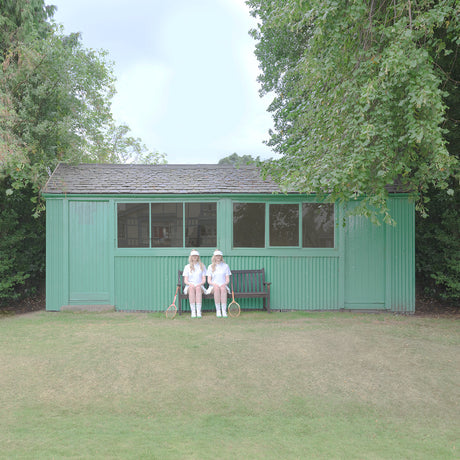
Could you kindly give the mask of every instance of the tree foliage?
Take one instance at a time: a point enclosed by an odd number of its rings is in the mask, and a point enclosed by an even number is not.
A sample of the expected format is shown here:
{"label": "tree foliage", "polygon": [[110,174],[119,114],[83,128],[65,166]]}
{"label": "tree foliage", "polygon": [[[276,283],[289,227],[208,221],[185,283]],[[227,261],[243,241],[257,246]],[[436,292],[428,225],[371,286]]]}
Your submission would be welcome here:
{"label": "tree foliage", "polygon": [[371,215],[370,209],[377,209],[387,222],[392,222],[386,204],[388,184],[400,181],[409,189],[421,214],[426,212],[425,196],[430,188],[452,195],[449,179],[453,177],[458,184],[458,160],[446,147],[446,83],[450,78],[450,63],[457,58],[460,41],[459,6],[456,0],[421,0],[417,1],[363,0],[248,0],[248,4],[259,25],[252,33],[257,41],[256,52],[262,72],[259,78],[262,94],[273,92],[275,96],[269,110],[273,113],[274,127],[268,144],[283,157],[270,163],[266,170],[286,188],[329,195],[330,200],[348,201],[359,197],[363,199],[358,211]]}
{"label": "tree foliage", "polygon": [[239,155],[236,153],[234,153],[230,155],[219,160],[218,164],[223,165],[233,165],[237,167],[244,165],[256,163],[260,163],[260,158],[258,157],[255,158],[250,155]]}
{"label": "tree foliage", "polygon": [[19,193],[6,195],[6,191],[11,188],[11,179],[0,180],[0,303],[5,299],[16,298],[19,294],[18,287],[23,286],[21,290],[24,295],[32,294],[35,288],[39,286],[44,277],[45,267],[45,218],[44,214],[34,217],[35,203],[30,199],[35,193],[30,185],[26,187]]}
{"label": "tree foliage", "polygon": [[[449,181],[449,186],[454,192],[453,196],[443,193],[431,186],[425,196],[428,201],[429,216],[425,217],[416,214],[416,262],[417,276],[419,283],[424,289],[426,293],[449,300],[456,301],[460,300],[460,184],[453,175]],[[445,100],[448,108],[445,126],[447,130],[446,136],[448,151],[460,161],[460,92],[458,88],[460,80],[460,59],[452,59],[446,55],[438,64],[444,69],[449,69],[450,78],[444,82],[444,89],[447,94]]]}
{"label": "tree foliage", "polygon": [[256,52],[262,72],[260,78],[262,94],[273,93],[275,97],[269,109],[273,114],[275,125],[269,143],[282,157],[265,168],[286,187],[304,192],[331,193],[329,199],[345,201],[360,197],[364,199],[356,211],[375,217],[374,210],[380,211],[391,222],[386,205],[386,184],[401,180],[411,192],[419,211],[416,215],[416,264],[418,280],[430,293],[451,299],[460,299],[460,208],[459,204],[460,100],[459,88],[460,76],[460,5],[456,0],[406,0],[398,2],[387,0],[322,1],[318,0],[248,0],[259,26],[251,33],[257,39]]}
{"label": "tree foliage", "polygon": [[45,5],[44,0],[0,0],[0,232],[1,236],[0,251],[0,298],[14,295],[18,286],[42,276],[44,271],[44,215],[39,214],[44,208],[39,192],[58,163],[143,161],[158,162],[164,158],[156,152],[149,152],[139,139],[130,136],[128,126],[116,124],[111,111],[111,101],[115,92],[113,68],[106,52],[85,49],[78,34],[63,35],[62,27],[51,21],[55,7]]}
{"label": "tree foliage", "polygon": [[427,195],[430,199],[430,215],[426,218],[417,215],[416,224],[416,267],[419,284],[428,295],[454,301],[460,299],[460,189],[457,185],[455,196],[450,196],[430,189]]}
{"label": "tree foliage", "polygon": [[61,27],[51,23],[54,7],[45,7],[42,0],[3,1],[0,20],[4,27],[0,27],[0,115],[2,119],[0,131],[0,162],[3,174],[13,178],[13,186],[19,189],[30,182],[37,190],[43,185],[49,174],[59,161],[72,162],[121,162],[131,153],[141,156],[146,154],[146,149],[139,140],[129,136],[129,127],[115,124],[111,110],[111,103],[115,90],[112,62],[108,61],[106,51],[87,50],[83,47],[79,34],[63,35]]}

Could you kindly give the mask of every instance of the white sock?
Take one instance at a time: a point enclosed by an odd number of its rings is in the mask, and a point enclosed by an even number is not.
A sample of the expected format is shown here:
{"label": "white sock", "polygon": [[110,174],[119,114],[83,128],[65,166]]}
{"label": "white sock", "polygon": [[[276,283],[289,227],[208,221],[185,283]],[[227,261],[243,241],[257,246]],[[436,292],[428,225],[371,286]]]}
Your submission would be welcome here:
{"label": "white sock", "polygon": [[216,315],[217,317],[221,317],[221,315],[220,304],[215,303],[217,304],[215,304],[216,308]]}
{"label": "white sock", "polygon": [[222,315],[223,317],[227,317],[227,305],[225,304],[221,304]]}
{"label": "white sock", "polygon": [[196,305],[196,313],[198,318],[201,318],[202,316],[201,311],[202,305],[198,303]]}
{"label": "white sock", "polygon": [[196,305],[194,304],[190,304],[191,310],[191,317],[194,318],[196,317]]}

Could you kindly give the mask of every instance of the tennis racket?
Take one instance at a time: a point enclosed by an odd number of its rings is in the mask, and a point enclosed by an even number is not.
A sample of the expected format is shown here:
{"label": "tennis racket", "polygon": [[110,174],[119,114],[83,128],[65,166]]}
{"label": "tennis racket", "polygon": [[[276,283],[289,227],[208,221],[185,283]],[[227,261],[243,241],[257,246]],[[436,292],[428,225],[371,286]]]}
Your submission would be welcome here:
{"label": "tennis racket", "polygon": [[176,299],[178,291],[180,286],[177,286],[173,302],[167,309],[165,313],[167,318],[169,319],[173,319],[176,316],[177,312],[177,308],[175,304]]}
{"label": "tennis racket", "polygon": [[232,317],[237,317],[240,315],[241,309],[239,304],[235,301],[234,296],[233,283],[231,284],[232,290],[232,302],[227,306],[228,314]]}

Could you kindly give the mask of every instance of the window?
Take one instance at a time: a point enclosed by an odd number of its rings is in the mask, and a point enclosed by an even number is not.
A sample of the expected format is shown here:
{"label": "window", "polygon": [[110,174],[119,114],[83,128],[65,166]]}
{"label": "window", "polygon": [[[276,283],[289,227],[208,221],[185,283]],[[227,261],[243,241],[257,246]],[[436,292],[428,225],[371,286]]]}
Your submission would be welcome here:
{"label": "window", "polygon": [[144,204],[130,203],[124,204],[125,203],[117,205],[118,227],[118,247],[122,248],[143,247],[149,247],[149,204]]}
{"label": "window", "polygon": [[265,246],[265,203],[233,203],[233,247],[262,248]]}
{"label": "window", "polygon": [[[303,248],[334,248],[335,217],[333,204],[313,203],[261,203],[233,202],[233,248],[266,248],[270,247]],[[118,248],[215,248],[217,244],[217,202],[176,202],[162,203],[155,202],[151,203],[117,203]],[[231,229],[224,229],[224,235]]]}
{"label": "window", "polygon": [[185,247],[216,247],[217,242],[216,203],[185,203]]}
{"label": "window", "polygon": [[182,203],[151,203],[151,247],[182,247],[183,241],[183,207]]}
{"label": "window", "polygon": [[270,204],[270,246],[299,246],[299,204]]}
{"label": "window", "polygon": [[[278,203],[233,203],[233,248],[291,247],[316,248],[334,248],[334,232],[335,220],[333,204],[311,203],[282,204]],[[268,210],[268,233],[266,229],[266,214]]]}
{"label": "window", "polygon": [[118,248],[137,248],[186,247],[217,247],[217,217],[216,213],[217,207],[216,203],[117,203]]}
{"label": "window", "polygon": [[334,204],[304,203],[302,205],[302,246],[310,248],[334,248]]}

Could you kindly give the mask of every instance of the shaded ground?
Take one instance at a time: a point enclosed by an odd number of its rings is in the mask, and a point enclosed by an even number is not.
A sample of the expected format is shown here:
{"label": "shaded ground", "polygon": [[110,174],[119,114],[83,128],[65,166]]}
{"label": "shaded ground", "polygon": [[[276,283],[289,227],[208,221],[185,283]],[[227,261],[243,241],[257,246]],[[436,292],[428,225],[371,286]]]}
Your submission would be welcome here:
{"label": "shaded ground", "polygon": [[0,304],[0,314],[22,314],[42,310],[44,310],[46,305],[45,295],[44,291],[34,296],[27,298],[11,301],[4,305]]}
{"label": "shaded ground", "polygon": [[[430,298],[423,295],[416,295],[416,316],[447,317],[452,317],[456,319],[460,319],[460,304],[452,302],[447,302],[437,299]],[[45,308],[45,293],[43,292],[32,297],[10,302],[6,305],[0,305],[0,314],[22,314],[46,309]]]}
{"label": "shaded ground", "polygon": [[444,317],[448,316],[455,317],[455,319],[460,319],[460,304],[452,302],[447,302],[437,299],[433,299],[419,294],[416,298],[416,309],[415,316],[425,316]]}

